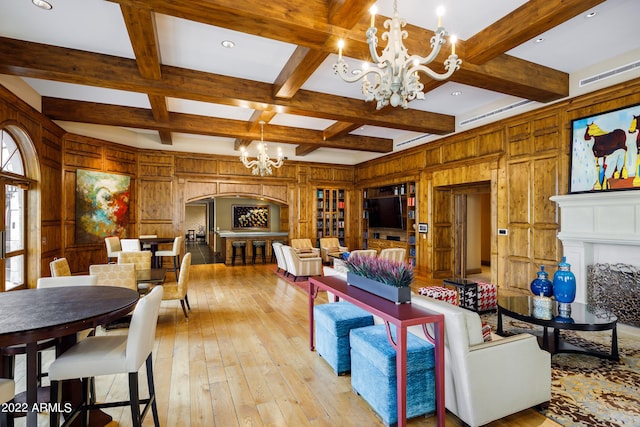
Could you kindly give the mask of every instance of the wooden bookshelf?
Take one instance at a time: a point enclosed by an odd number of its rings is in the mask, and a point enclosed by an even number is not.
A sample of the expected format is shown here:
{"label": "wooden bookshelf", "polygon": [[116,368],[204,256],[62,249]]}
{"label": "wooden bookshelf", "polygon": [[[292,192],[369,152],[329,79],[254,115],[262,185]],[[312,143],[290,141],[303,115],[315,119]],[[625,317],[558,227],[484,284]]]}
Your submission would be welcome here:
{"label": "wooden bookshelf", "polygon": [[341,244],[344,244],[344,240],[346,235],[346,192],[344,189],[332,188],[316,188],[316,235],[317,239],[325,237],[335,237],[339,238]]}

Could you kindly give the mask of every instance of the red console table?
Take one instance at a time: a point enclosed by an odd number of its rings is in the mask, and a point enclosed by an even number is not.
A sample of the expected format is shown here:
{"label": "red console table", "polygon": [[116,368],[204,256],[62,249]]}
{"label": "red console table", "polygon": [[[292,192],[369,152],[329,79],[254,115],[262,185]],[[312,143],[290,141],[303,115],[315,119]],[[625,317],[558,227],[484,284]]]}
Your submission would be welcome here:
{"label": "red console table", "polygon": [[[407,327],[415,325],[422,325],[426,336],[430,336],[426,330],[426,325],[430,323],[434,324],[435,335],[431,341],[434,345],[435,363],[436,406],[438,426],[445,426],[444,362],[444,315],[409,304],[397,304],[347,284],[345,280],[337,276],[311,277],[309,283],[309,314],[310,350],[314,351],[314,316],[313,309],[318,290],[325,290],[332,293],[342,300],[347,301],[383,319],[387,329],[387,335],[392,346],[396,351],[396,357],[398,420],[398,427],[406,426],[406,365]],[[396,343],[391,338],[390,325],[394,325],[396,329]]]}

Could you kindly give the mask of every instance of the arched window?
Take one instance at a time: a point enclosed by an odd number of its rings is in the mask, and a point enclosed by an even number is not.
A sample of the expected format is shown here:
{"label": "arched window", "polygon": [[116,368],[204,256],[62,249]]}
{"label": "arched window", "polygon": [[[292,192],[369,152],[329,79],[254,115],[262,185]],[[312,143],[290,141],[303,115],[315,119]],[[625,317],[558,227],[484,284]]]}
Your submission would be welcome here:
{"label": "arched window", "polygon": [[3,209],[4,215],[0,220],[0,234],[2,241],[0,249],[0,290],[3,291],[25,286],[26,256],[26,220],[27,192],[29,185],[29,181],[25,176],[23,157],[18,144],[9,131],[1,128],[0,133],[0,191],[4,192],[4,197],[0,197],[0,205]]}

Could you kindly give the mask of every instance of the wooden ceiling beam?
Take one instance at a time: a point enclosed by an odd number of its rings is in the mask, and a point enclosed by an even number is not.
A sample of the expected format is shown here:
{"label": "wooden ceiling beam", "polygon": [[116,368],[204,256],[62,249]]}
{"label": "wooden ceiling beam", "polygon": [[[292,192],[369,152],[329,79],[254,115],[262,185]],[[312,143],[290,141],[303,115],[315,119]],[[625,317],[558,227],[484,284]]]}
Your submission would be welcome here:
{"label": "wooden ceiling beam", "polygon": [[[254,140],[260,140],[260,131],[247,130],[247,123],[243,121],[217,118],[178,113],[169,113],[169,120],[165,122],[157,122],[150,110],[146,109],[44,97],[42,97],[42,113],[54,120],[59,120],[115,126],[161,130],[177,132]],[[348,135],[329,141],[325,141],[321,131],[272,125],[265,125],[265,140],[290,144],[303,144],[352,150],[386,153],[392,152],[394,142],[390,139]]]}
{"label": "wooden ceiling beam", "polygon": [[348,134],[352,131],[360,127],[360,125],[352,123],[346,122],[337,122],[332,125],[323,131],[323,137],[327,140],[331,139],[335,137],[344,135]]}
{"label": "wooden ceiling beam", "polygon": [[[148,96],[150,102],[152,113],[155,120],[161,122],[167,122],[169,119],[169,113],[166,102],[166,98],[161,96],[153,95]],[[163,145],[172,145],[172,136],[170,131],[159,130],[159,134],[160,140]]]}
{"label": "wooden ceiling beam", "polygon": [[134,60],[0,37],[0,73],[115,89],[185,99],[264,110],[274,110],[280,112],[383,127],[435,134],[446,134],[455,131],[454,116],[407,109],[397,109],[385,115],[368,115],[367,104],[360,100],[301,90],[291,100],[275,99],[272,95],[272,84],[240,79],[198,71],[166,66],[161,66],[162,80],[150,80],[140,77]]}
{"label": "wooden ceiling beam", "polygon": [[[161,80],[161,68],[154,14],[147,10],[121,5],[121,10],[123,17],[135,55],[139,71],[141,76],[147,79],[157,80]],[[169,116],[165,97],[157,95],[148,95],[153,114],[156,121],[167,121]],[[158,130],[160,142],[164,145],[172,145],[172,136],[170,131]]]}
{"label": "wooden ceiling beam", "polygon": [[[257,3],[251,0],[234,1],[230,0],[212,2],[205,0],[184,0],[180,2],[167,2],[163,0],[110,0],[116,3],[149,9],[156,12],[269,38],[328,53],[337,53],[336,43],[339,38],[345,38],[344,55],[361,60],[369,59],[369,48],[366,42],[365,33],[369,25],[370,16],[366,13],[359,16],[356,25],[344,27],[329,23],[331,8],[337,9],[341,5],[319,0],[300,2],[289,1]],[[522,82],[516,81],[513,86],[519,89],[512,93],[509,84],[498,84],[494,90],[492,84],[494,76],[482,67],[474,69],[474,79],[480,82],[478,87],[546,103],[557,86],[567,81],[561,73],[542,66],[503,55],[503,59],[499,63],[509,62],[509,69],[515,71],[513,78],[517,80],[519,75],[525,75],[533,70],[534,75],[545,75],[543,82],[550,84],[546,87],[539,87],[540,83],[533,79],[529,79],[529,86],[523,87]],[[410,53],[423,55],[429,51],[430,39],[434,32],[407,24],[408,38],[403,41]],[[463,62],[462,68],[473,63],[466,58],[466,42],[460,39],[455,48]],[[563,8],[564,0],[547,0],[545,8]],[[448,55],[448,49],[444,48],[435,62],[442,64]],[[526,20],[514,20],[511,24],[513,32],[521,25],[527,26]],[[568,86],[556,93],[552,100],[562,99],[568,90]],[[292,90],[277,88],[278,96],[290,96]],[[370,2],[358,0],[353,8],[360,9]],[[386,17],[377,15],[376,24],[379,29]],[[489,60],[483,64],[490,70],[498,67]],[[278,86],[285,87],[287,79],[281,76]],[[490,35],[493,31],[493,25],[483,29]],[[499,26],[495,29],[501,34],[506,31]],[[451,79],[455,82],[457,71]],[[571,4],[581,0],[570,0]],[[496,53],[504,54],[508,49]],[[304,73],[296,77],[298,81]],[[343,5],[346,9],[352,5]],[[589,2],[598,0],[585,0]]]}
{"label": "wooden ceiling beam", "polygon": [[[277,113],[273,111],[261,111],[255,110],[247,123],[247,130],[252,133],[260,130],[259,124],[261,120],[266,123],[270,122]],[[234,150],[239,151],[242,146],[247,147],[254,141],[246,138],[237,138],[234,144]]]}
{"label": "wooden ceiling beam", "polygon": [[606,0],[566,0],[560,1],[538,0],[530,0],[523,5],[467,40],[465,44],[466,50],[465,60],[474,64],[481,65],[494,58],[530,40],[605,1]]}

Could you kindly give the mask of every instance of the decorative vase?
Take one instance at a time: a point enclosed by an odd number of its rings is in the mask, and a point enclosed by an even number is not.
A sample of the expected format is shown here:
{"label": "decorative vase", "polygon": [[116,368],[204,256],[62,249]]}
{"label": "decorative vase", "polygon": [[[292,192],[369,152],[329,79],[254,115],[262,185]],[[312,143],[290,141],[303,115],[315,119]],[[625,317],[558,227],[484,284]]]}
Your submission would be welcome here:
{"label": "decorative vase", "polygon": [[[557,302],[563,305],[572,303],[575,299],[576,291],[576,279],[574,273],[570,271],[571,265],[566,262],[566,257],[563,257],[561,262],[558,265],[558,270],[555,272],[553,282],[553,294]],[[570,313],[570,307],[561,306],[562,311]]]}
{"label": "decorative vase", "polygon": [[532,281],[530,287],[532,293],[536,296],[540,296],[551,297],[553,294],[553,285],[552,281],[548,279],[548,274],[545,269],[544,265],[541,265],[541,270],[537,272],[537,278]]}
{"label": "decorative vase", "polygon": [[553,307],[553,301],[551,298],[543,296],[533,296],[533,304],[534,308],[533,313],[533,317],[540,319],[547,320],[551,320],[553,317],[552,309]]}
{"label": "decorative vase", "polygon": [[347,283],[358,288],[391,301],[398,303],[405,303],[411,301],[411,287],[397,287],[389,285],[361,276],[355,274],[351,272],[347,272]]}

